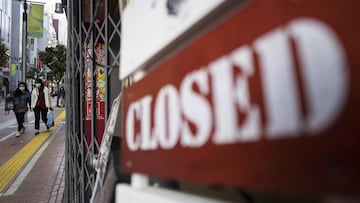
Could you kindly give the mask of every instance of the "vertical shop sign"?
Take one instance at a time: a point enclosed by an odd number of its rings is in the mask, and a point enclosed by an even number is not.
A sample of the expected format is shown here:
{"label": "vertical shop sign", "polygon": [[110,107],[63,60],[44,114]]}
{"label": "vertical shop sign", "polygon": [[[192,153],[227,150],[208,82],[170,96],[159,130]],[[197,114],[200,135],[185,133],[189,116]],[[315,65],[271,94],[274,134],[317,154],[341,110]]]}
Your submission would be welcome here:
{"label": "vertical shop sign", "polygon": [[11,76],[15,76],[17,71],[17,67],[16,64],[11,64],[10,74]]}
{"label": "vertical shop sign", "polygon": [[[100,143],[105,125],[105,104],[106,82],[106,72],[104,68],[96,64],[95,78],[96,86],[96,101],[95,105],[96,111],[96,132],[95,132],[97,140]],[[92,50],[90,44],[88,44],[85,55],[84,81],[85,83],[84,88],[85,86],[85,113],[86,127],[87,135],[91,135],[91,129],[92,107],[92,69],[93,63],[91,54]],[[104,44],[98,44],[95,49],[96,61],[100,65],[105,63]],[[87,137],[87,142],[90,143],[90,136]]]}
{"label": "vertical shop sign", "polygon": [[29,18],[28,27],[28,35],[29,37],[38,38],[42,38],[43,36],[43,22],[44,10],[44,6],[39,4],[30,4]]}

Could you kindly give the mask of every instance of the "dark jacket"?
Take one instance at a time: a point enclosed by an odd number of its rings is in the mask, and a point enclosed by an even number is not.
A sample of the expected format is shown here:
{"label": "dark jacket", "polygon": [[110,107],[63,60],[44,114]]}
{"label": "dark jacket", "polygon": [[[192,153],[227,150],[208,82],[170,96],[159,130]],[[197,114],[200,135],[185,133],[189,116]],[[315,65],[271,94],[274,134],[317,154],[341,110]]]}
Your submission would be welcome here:
{"label": "dark jacket", "polygon": [[24,92],[16,90],[12,98],[13,104],[14,104],[14,108],[13,109],[15,113],[25,112],[28,111],[28,106],[30,106],[31,102],[31,96],[30,92],[26,91]]}
{"label": "dark jacket", "polygon": [[65,92],[64,88],[60,88],[58,93],[58,97],[61,98],[65,98]]}

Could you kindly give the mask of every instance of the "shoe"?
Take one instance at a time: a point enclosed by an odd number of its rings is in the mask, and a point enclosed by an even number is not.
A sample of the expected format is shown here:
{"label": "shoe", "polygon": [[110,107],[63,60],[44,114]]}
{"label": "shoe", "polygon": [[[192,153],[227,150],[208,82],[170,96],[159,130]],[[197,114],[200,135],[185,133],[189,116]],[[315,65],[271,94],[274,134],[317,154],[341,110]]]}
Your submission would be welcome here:
{"label": "shoe", "polygon": [[25,130],[25,127],[22,127],[20,131],[20,134],[23,134]]}
{"label": "shoe", "polygon": [[40,132],[38,129],[35,129],[35,135],[38,135]]}
{"label": "shoe", "polygon": [[21,133],[19,132],[20,131],[16,132],[15,136],[18,137],[19,137]]}
{"label": "shoe", "polygon": [[50,126],[46,125],[48,131],[50,128]]}

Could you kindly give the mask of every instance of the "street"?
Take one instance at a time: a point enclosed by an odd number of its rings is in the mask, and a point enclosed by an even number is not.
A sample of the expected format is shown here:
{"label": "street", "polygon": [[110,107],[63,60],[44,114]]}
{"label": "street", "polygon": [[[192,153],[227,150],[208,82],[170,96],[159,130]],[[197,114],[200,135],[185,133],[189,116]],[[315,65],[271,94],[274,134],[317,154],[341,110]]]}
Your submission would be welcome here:
{"label": "street", "polygon": [[[7,115],[5,115],[4,108],[4,106],[5,102],[1,102],[0,105],[0,142],[2,142],[11,137],[11,136],[15,136],[15,134],[17,131],[17,124],[14,112],[12,111]],[[24,123],[26,130],[24,134],[28,134],[31,128],[31,132],[34,127],[34,114],[32,111],[28,111],[27,116],[27,122]],[[56,103],[56,97],[52,97],[52,105],[55,109]],[[40,128],[44,128],[42,121],[40,121]]]}
{"label": "street", "polygon": [[[15,134],[17,130],[17,124],[14,112],[10,112],[9,115],[4,115],[4,107],[2,106],[1,105],[0,110],[2,112],[0,115],[0,142],[4,141],[10,137],[15,135]],[[24,125],[27,128],[25,129],[29,129],[34,126],[34,116],[33,112],[28,112],[27,116],[28,120]]]}
{"label": "street", "polygon": [[65,108],[56,108],[56,98],[52,98],[52,105],[54,109],[55,119],[55,125],[48,130],[42,121],[40,121],[40,134],[35,136],[34,133],[34,113],[29,111],[27,116],[28,120],[24,125],[26,129],[24,133],[18,137],[14,136],[17,130],[17,124],[14,112],[10,112],[8,115],[4,115],[4,104],[0,103],[0,147],[1,151],[0,162],[0,202],[23,202],[27,201],[34,202],[61,202],[64,188],[64,144],[65,139],[64,132],[66,124],[65,119]]}
{"label": "street", "polygon": [[[29,142],[34,138],[34,114],[32,111],[28,111],[27,116],[27,122],[23,123],[26,129],[24,133],[18,137],[15,137],[15,133],[17,132],[17,124],[14,112],[12,111],[7,115],[4,114],[4,101],[0,105],[0,146],[1,152],[0,161],[0,165],[2,165],[8,160],[16,153],[20,150]],[[40,131],[46,130],[44,123],[40,120]],[[52,98],[52,106],[56,106],[56,98]]]}

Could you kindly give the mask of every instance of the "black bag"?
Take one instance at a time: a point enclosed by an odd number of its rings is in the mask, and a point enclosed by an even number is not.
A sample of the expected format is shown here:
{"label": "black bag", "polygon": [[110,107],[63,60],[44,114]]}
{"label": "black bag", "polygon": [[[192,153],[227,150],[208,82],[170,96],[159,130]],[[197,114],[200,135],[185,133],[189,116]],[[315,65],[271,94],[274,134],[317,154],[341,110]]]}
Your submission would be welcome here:
{"label": "black bag", "polygon": [[14,109],[14,104],[13,100],[9,97],[10,98],[6,98],[5,103],[5,111],[9,111]]}

